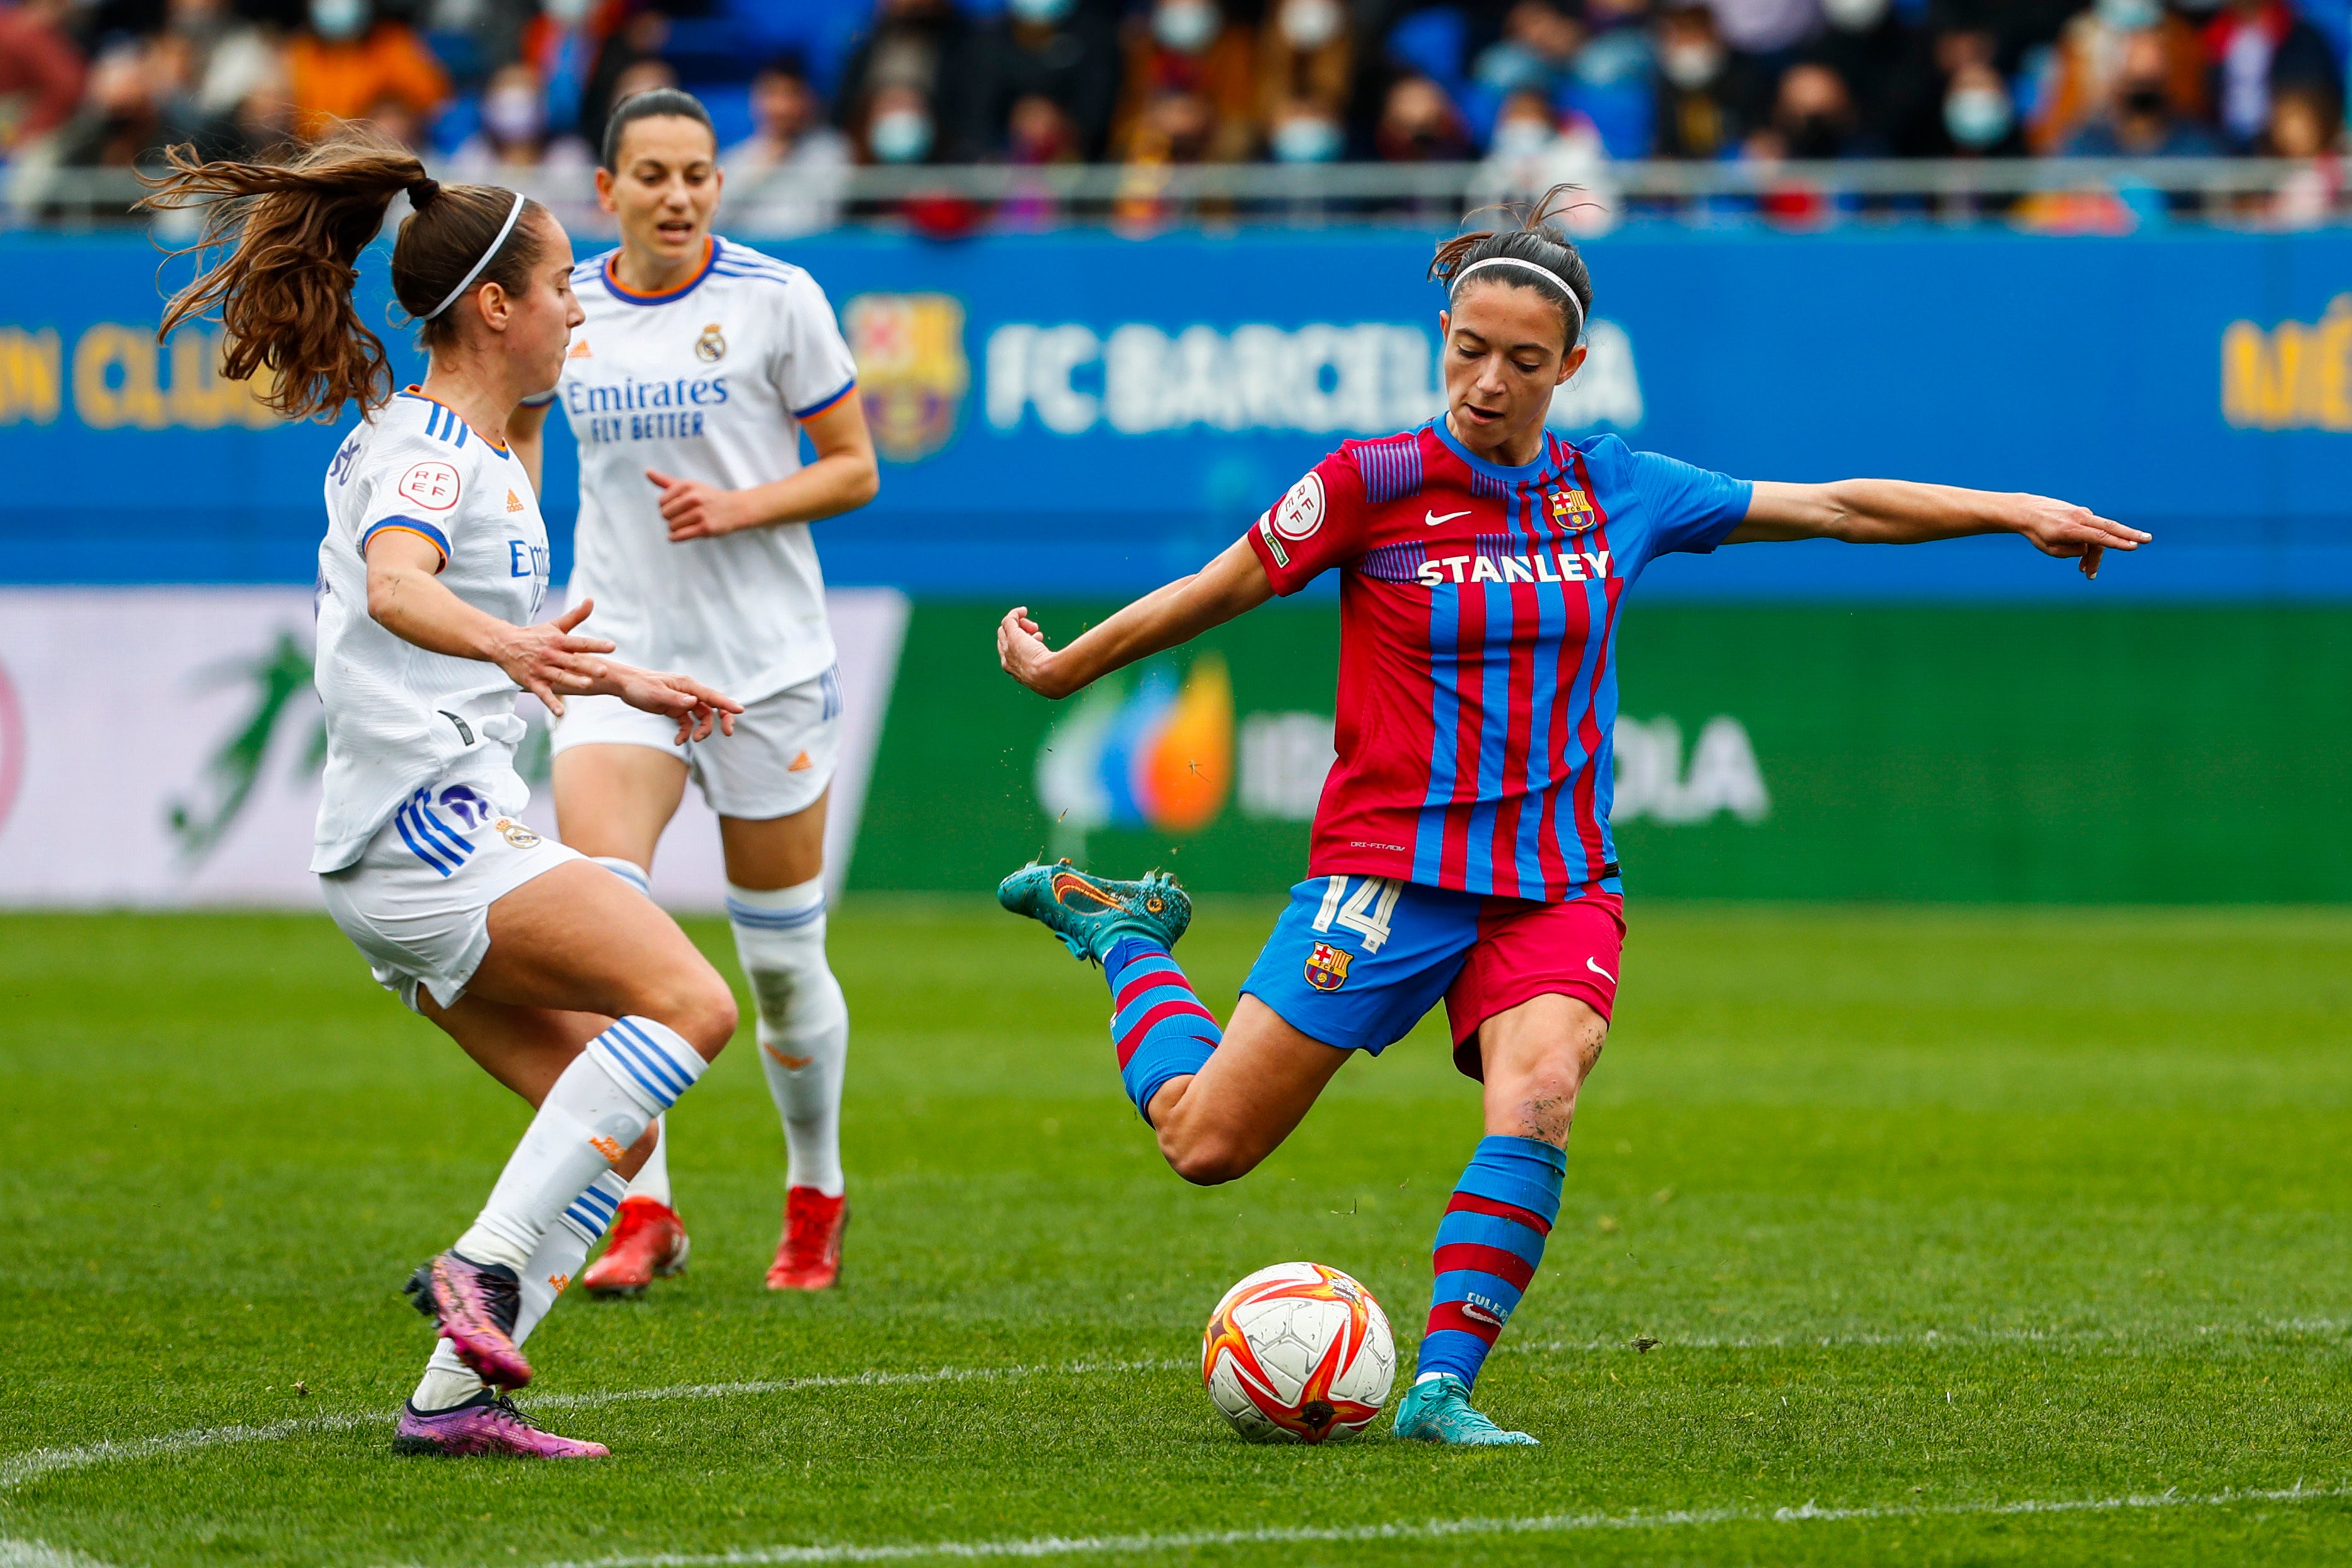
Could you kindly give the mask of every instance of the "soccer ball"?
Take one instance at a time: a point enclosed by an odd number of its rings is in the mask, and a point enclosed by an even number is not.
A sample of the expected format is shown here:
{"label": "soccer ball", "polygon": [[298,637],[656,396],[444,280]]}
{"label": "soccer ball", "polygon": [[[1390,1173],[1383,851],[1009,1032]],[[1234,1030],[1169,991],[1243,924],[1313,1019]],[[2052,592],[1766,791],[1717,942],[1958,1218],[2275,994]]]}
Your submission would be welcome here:
{"label": "soccer ball", "polygon": [[1392,1385],[1396,1359],[1392,1334],[1386,1316],[1370,1292],[1345,1272],[1317,1263],[1293,1261],[1261,1270],[1236,1283],[1219,1302],[1203,1333],[1202,1381],[1213,1402],[1243,1437],[1252,1441],[1319,1443],[1358,1433],[1377,1418]]}

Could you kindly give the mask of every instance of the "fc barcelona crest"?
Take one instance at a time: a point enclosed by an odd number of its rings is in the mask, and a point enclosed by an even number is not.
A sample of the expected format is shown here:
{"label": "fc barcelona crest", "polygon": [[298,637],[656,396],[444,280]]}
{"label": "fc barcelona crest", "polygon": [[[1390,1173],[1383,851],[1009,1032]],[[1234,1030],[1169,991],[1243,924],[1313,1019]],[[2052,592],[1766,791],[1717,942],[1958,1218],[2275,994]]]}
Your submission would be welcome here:
{"label": "fc barcelona crest", "polygon": [[1304,974],[1307,984],[1318,990],[1334,991],[1344,986],[1352,956],[1348,951],[1319,941],[1314,946],[1306,962]]}
{"label": "fc barcelona crest", "polygon": [[939,450],[953,436],[971,377],[963,342],[964,311],[959,300],[946,294],[871,294],[852,298],[843,315],[846,336],[856,364],[859,388],[876,444],[882,455],[894,462],[915,462]]}
{"label": "fc barcelona crest", "polygon": [[1599,520],[1590,497],[1582,489],[1571,488],[1549,492],[1547,498],[1549,518],[1552,527],[1564,533],[1578,533],[1593,528]]}

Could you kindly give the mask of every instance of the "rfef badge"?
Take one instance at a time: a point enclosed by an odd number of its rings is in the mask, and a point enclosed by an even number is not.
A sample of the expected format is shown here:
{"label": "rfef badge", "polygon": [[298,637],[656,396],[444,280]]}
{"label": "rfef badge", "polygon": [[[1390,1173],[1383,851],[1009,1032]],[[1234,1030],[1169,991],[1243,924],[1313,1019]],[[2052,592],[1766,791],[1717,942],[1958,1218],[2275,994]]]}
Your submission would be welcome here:
{"label": "rfef badge", "polygon": [[1346,980],[1351,957],[1349,952],[1318,941],[1314,946],[1306,962],[1304,975],[1307,984],[1318,990],[1333,991],[1341,988]]}

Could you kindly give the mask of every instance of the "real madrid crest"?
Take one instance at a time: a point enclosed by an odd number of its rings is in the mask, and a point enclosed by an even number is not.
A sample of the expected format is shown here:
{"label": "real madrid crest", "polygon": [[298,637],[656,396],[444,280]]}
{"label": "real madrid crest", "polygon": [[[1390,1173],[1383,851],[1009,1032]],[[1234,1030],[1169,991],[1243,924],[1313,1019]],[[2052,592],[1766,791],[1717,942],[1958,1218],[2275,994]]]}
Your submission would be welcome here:
{"label": "real madrid crest", "polygon": [[722,359],[726,351],[726,344],[720,324],[711,323],[704,328],[695,345],[697,359],[706,363],[713,363]]}
{"label": "real madrid crest", "polygon": [[1552,527],[1565,533],[1578,533],[1591,528],[1599,520],[1590,497],[1581,488],[1551,491],[1548,497],[1548,515]]}
{"label": "real madrid crest", "polygon": [[1314,946],[1305,964],[1304,977],[1309,986],[1317,990],[1332,991],[1340,988],[1346,981],[1351,958],[1349,952],[1326,943],[1317,942]]}
{"label": "real madrid crest", "polygon": [[542,842],[540,835],[524,824],[506,817],[499,817],[492,825],[509,845],[517,849],[531,848]]}

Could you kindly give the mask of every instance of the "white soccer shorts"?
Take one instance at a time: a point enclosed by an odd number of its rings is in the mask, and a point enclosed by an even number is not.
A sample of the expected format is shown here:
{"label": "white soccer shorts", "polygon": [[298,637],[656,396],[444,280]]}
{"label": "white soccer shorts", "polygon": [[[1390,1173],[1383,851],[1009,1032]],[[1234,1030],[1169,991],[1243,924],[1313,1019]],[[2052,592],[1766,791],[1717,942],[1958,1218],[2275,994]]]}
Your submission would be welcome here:
{"label": "white soccer shorts", "polygon": [[370,961],[373,977],[415,1010],[421,983],[445,1009],[460,998],[488,949],[488,911],[506,893],[581,855],[499,810],[486,788],[457,782],[417,789],[371,840],[358,862],[320,878],[325,902],[335,923]]}
{"label": "white soccer shorts", "polygon": [[676,744],[676,721],[634,709],[614,696],[567,696],[564,716],[554,723],[551,751],[594,744],[636,745],[664,751],[685,763],[707,803],[719,816],[748,821],[762,821],[796,814],[815,803],[829,785],[836,769],[843,700],[837,669],[829,668],[820,675],[748,705],[730,736],[715,731],[704,741]]}

